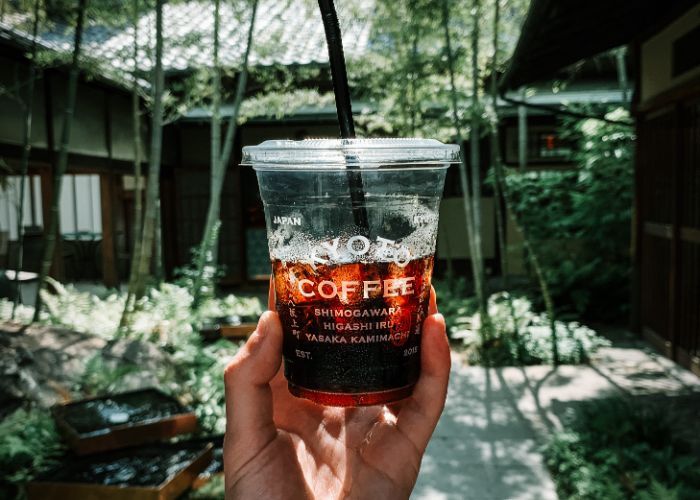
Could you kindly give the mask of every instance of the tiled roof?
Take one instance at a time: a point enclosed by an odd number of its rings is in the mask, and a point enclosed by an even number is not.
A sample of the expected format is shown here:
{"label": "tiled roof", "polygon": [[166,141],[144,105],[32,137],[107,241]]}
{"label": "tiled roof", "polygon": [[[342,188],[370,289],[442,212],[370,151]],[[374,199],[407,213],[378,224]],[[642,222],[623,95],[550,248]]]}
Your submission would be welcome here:
{"label": "tiled roof", "polygon": [[[305,0],[260,0],[255,24],[254,44],[249,63],[259,66],[327,64],[328,60],[324,31],[316,3]],[[182,3],[165,4],[164,9],[164,67],[166,71],[176,71],[211,66],[213,57],[213,2],[196,0]],[[113,28],[89,23],[84,36],[84,54],[110,75],[117,78],[132,70],[133,27]],[[337,6],[342,29],[346,57],[353,58],[362,55],[369,45],[370,18],[375,0],[342,0]],[[221,18],[220,29],[220,60],[224,67],[236,68],[241,63],[250,19],[250,10],[237,12],[230,3],[222,2],[220,9]],[[139,66],[142,71],[150,70],[152,62],[148,56],[154,44],[155,13],[151,12],[141,17],[139,24]],[[6,14],[4,21],[0,23],[0,37],[10,38],[26,45],[31,39],[28,13]],[[58,25],[39,34],[40,47],[68,53],[72,47],[72,30]]]}

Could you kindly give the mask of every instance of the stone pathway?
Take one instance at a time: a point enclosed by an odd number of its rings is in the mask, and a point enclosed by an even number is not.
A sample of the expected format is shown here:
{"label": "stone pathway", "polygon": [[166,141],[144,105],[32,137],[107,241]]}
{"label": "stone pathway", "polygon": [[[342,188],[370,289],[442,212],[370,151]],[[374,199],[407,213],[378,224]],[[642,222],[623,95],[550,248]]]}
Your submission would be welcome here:
{"label": "stone pathway", "polygon": [[[562,366],[555,370],[550,366],[512,367],[493,369],[464,366],[457,356],[453,356],[453,366],[446,408],[423,460],[421,472],[412,497],[416,500],[456,500],[557,499],[555,488],[539,451],[549,432],[561,427],[560,416],[578,401],[626,394],[633,397],[662,397],[677,400],[682,407],[700,408],[700,379],[654,352],[644,344],[636,340],[632,342],[617,342],[615,347],[601,349],[589,366]],[[700,435],[699,423],[696,435]]]}

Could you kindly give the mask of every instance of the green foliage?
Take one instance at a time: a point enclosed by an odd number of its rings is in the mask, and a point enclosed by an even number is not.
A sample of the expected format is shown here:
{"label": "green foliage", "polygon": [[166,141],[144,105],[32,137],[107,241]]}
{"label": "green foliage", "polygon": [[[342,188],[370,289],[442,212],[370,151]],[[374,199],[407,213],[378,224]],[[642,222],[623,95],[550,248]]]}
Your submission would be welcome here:
{"label": "green foliage", "polygon": [[225,495],[225,489],[224,476],[220,474],[214,476],[202,487],[189,493],[190,494],[186,497],[191,500],[197,499],[198,500],[216,500],[223,499]]}
{"label": "green foliage", "polygon": [[321,93],[314,89],[275,90],[267,89],[264,93],[246,99],[242,103],[238,122],[242,123],[254,117],[268,117],[278,119],[300,111],[304,108],[315,109],[334,106],[334,95],[330,93]]}
{"label": "green foliage", "polygon": [[[623,320],[629,307],[629,285],[631,262],[629,253],[633,188],[633,131],[629,127],[590,119],[565,124],[563,134],[576,144],[574,157],[576,168],[572,170],[518,173],[509,172],[506,179],[516,217],[536,248],[555,302],[560,314],[569,313],[599,320]],[[608,118],[620,120],[628,116],[625,111],[618,109],[608,114]]]}
{"label": "green foliage", "polygon": [[180,386],[180,395],[184,402],[192,406],[199,420],[201,428],[210,434],[221,434],[225,432],[225,399],[223,374],[225,366],[230,362],[237,351],[239,346],[227,340],[220,340],[210,345],[204,345],[198,340],[190,344],[187,350],[180,350],[173,355],[176,366],[180,367],[176,383]]}
{"label": "green foliage", "polygon": [[[250,319],[258,317],[262,312],[260,299],[238,297],[231,295],[221,298],[210,298],[202,303],[201,307],[193,310],[193,298],[187,289],[170,283],[164,283],[153,289],[139,301],[128,331],[119,333],[122,340],[139,340],[153,343],[167,354],[173,366],[155,366],[149,367],[120,364],[107,360],[99,353],[87,360],[83,375],[75,388],[80,395],[94,395],[128,387],[127,381],[136,378],[148,381],[167,393],[172,394],[193,407],[203,429],[208,432],[224,433],[225,416],[223,370],[239,348],[238,344],[223,340],[212,344],[204,344],[198,332],[201,325],[213,317],[236,316]],[[56,293],[43,295],[46,306],[41,323],[98,335],[109,340],[115,339],[125,296],[115,293],[102,297],[53,282]],[[10,318],[12,303],[4,298],[0,303],[0,316],[5,320]],[[21,309],[20,317],[28,322],[33,314],[32,308]]]}
{"label": "green foliage", "polygon": [[81,292],[71,285],[64,285],[48,277],[47,282],[55,293],[50,293],[45,290],[41,292],[42,301],[44,305],[41,318],[42,323],[71,329],[79,332],[90,333],[109,339],[113,336],[120,319],[124,298],[115,292],[103,297],[87,292]]}
{"label": "green foliage", "polygon": [[[19,304],[16,310],[14,320],[19,323],[26,324],[31,322],[34,312],[34,308],[20,304]],[[13,301],[6,299],[2,299],[0,302],[0,319],[3,321],[10,321],[12,317]]]}
{"label": "green foliage", "polygon": [[[445,2],[448,7],[452,49],[455,56],[455,68],[459,125],[465,133],[468,129],[472,111],[470,99],[472,84],[470,77],[471,50],[469,34],[473,23],[470,7],[454,0],[378,0],[373,14],[370,52],[360,59],[348,61],[348,72],[354,98],[369,102],[377,112],[357,117],[357,130],[364,135],[424,136],[449,141],[454,139],[456,132],[450,108],[451,99],[448,67],[441,13]],[[514,48],[518,29],[529,3],[524,0],[501,0],[501,30],[499,60],[506,61]],[[480,24],[479,57],[477,63],[482,75],[488,71],[492,55],[493,21],[494,6],[484,2]],[[487,110],[480,108],[477,113],[487,122]]]}
{"label": "green foliage", "polygon": [[436,291],[437,301],[440,313],[444,316],[447,328],[448,335],[451,336],[453,332],[458,331],[468,323],[468,318],[475,314],[478,308],[476,300],[471,294],[468,289],[466,279],[461,276],[452,280],[441,280],[433,279],[432,283]]}
{"label": "green foliage", "polygon": [[11,498],[19,494],[18,486],[26,482],[40,472],[55,464],[55,460],[62,450],[58,435],[55,428],[53,420],[46,411],[35,409],[18,409],[0,422],[0,479],[0,497]]}
{"label": "green foliage", "polygon": [[[214,248],[219,242],[218,238],[221,222],[217,221],[212,228],[211,233],[205,237],[204,245],[198,245],[190,249],[191,259],[188,265],[175,269],[175,284],[185,289],[194,297],[198,297],[200,301],[215,296],[217,282],[225,273],[224,266],[215,263]],[[198,286],[200,290],[195,290]]]}
{"label": "green foliage", "polygon": [[[458,316],[452,320],[451,338],[460,338],[469,349],[469,359],[470,363],[497,366],[546,364],[553,363],[551,332],[550,323],[546,315],[534,312],[530,301],[524,297],[513,297],[504,291],[491,296],[488,301],[488,311],[491,323],[491,334],[486,338],[480,335],[481,321],[478,311],[470,316]],[[597,335],[594,330],[575,322],[568,323],[557,321],[556,326],[559,362],[565,364],[584,364],[594,352],[601,347],[610,345],[608,340]]]}
{"label": "green foliage", "polygon": [[230,317],[236,317],[244,321],[255,321],[263,312],[262,302],[256,297],[241,297],[233,295],[229,295],[222,298],[212,298],[208,299],[201,304],[198,309],[198,316],[202,323],[219,318]]}
{"label": "green foliage", "polygon": [[672,433],[671,416],[663,409],[621,399],[610,399],[587,403],[571,415],[566,429],[553,435],[544,450],[546,462],[553,474],[560,497],[574,499],[630,499],[641,500],[662,499],[666,500],[699,498],[700,492],[700,469],[698,461]]}
{"label": "green foliage", "polygon": [[79,381],[76,386],[76,391],[83,395],[89,396],[118,391],[120,388],[121,382],[126,375],[137,372],[139,368],[132,364],[127,364],[111,365],[107,363],[101,353],[98,353],[88,359]]}

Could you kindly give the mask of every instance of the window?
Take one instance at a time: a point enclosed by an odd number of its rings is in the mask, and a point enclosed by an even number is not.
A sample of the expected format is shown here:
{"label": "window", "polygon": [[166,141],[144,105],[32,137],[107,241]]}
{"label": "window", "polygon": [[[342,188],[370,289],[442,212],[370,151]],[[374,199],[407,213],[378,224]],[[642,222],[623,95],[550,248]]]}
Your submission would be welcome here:
{"label": "window", "polygon": [[[9,236],[9,240],[14,241],[18,239],[18,228],[17,219],[21,185],[19,176],[9,176],[5,187],[0,190],[0,231],[7,233]],[[43,225],[43,220],[40,177],[35,175],[33,176],[28,176],[25,186],[25,203],[23,211],[23,224],[25,228],[31,228],[35,230],[40,230]]]}
{"label": "window", "polygon": [[[71,238],[85,238],[96,239],[100,237],[102,232],[101,221],[100,183],[98,175],[64,175],[60,203],[60,230],[62,235]],[[0,190],[0,232],[8,233],[10,242],[18,239],[17,220],[20,192],[20,176],[9,176],[5,187]],[[40,177],[36,175],[28,176],[25,188],[25,203],[23,213],[23,224],[26,230],[37,232],[43,230],[43,209]]]}
{"label": "window", "polygon": [[79,239],[95,239],[100,238],[102,233],[101,218],[100,180],[98,175],[64,175],[60,203],[60,232],[65,237]]}
{"label": "window", "polygon": [[[558,133],[556,127],[547,125],[529,125],[527,132],[527,158],[528,164],[538,165],[552,163],[565,163],[570,161],[570,157],[573,151],[571,144],[568,140],[562,139]],[[506,126],[505,135],[505,162],[510,165],[515,165],[519,163],[518,148],[518,130],[517,125]]]}

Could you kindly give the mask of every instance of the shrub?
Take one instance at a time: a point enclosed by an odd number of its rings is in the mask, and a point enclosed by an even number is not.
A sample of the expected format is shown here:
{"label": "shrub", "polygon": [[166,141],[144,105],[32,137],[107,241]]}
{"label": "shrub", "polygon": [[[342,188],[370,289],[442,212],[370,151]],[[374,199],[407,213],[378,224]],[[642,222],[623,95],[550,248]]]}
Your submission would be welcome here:
{"label": "shrub", "polygon": [[124,296],[117,293],[112,293],[104,297],[99,296],[89,292],[81,292],[71,285],[64,285],[50,278],[46,278],[54,292],[41,291],[41,296],[44,307],[40,319],[41,323],[65,328],[80,332],[93,334],[109,339],[113,337],[117,329],[124,305]]}
{"label": "shrub", "polygon": [[[75,389],[81,394],[93,395],[113,391],[125,386],[126,377],[135,377],[155,381],[158,388],[177,397],[192,407],[199,418],[201,427],[206,431],[220,433],[224,432],[225,416],[223,370],[240,346],[227,340],[205,345],[198,332],[201,324],[213,317],[234,315],[249,318],[257,318],[262,312],[262,306],[258,298],[242,298],[231,295],[221,298],[208,298],[197,308],[193,308],[193,298],[187,288],[169,283],[163,283],[157,288],[153,288],[138,303],[128,331],[118,333],[123,338],[152,342],[169,355],[173,367],[146,368],[142,366],[124,365],[116,366],[97,353],[87,360],[84,373]],[[41,319],[42,323],[97,335],[109,340],[115,339],[124,305],[125,296],[114,292],[102,298],[53,281],[54,294],[44,293],[43,299],[46,306]],[[10,319],[11,303],[6,300],[0,300],[0,313],[5,320]],[[21,317],[28,322],[33,314],[32,308],[21,309]]]}
{"label": "shrub", "polygon": [[[589,119],[581,121],[565,123],[562,134],[577,144],[572,159],[577,163],[574,170],[530,172],[522,173],[514,171],[508,173],[506,181],[516,217],[537,249],[547,280],[560,313],[572,313],[594,319],[621,320],[629,309],[629,284],[631,265],[629,253],[632,203],[633,197],[633,132],[629,127]],[[619,109],[607,114],[609,118],[618,119],[628,116],[625,111]]]}
{"label": "shrub", "polygon": [[[477,364],[486,364],[494,366],[548,364],[553,361],[550,323],[546,315],[534,312],[530,301],[524,297],[513,297],[507,292],[500,292],[489,297],[488,310],[492,325],[491,334],[485,338],[480,334],[481,320],[478,312],[471,316],[455,319],[451,334],[452,338],[461,338],[469,348],[469,362]],[[608,340],[597,335],[595,331],[578,323],[556,321],[557,345],[560,363],[569,364],[578,364],[586,362],[592,353],[601,347],[610,345]]]}
{"label": "shrub", "polygon": [[199,420],[200,426],[207,434],[221,434],[225,432],[225,421],[226,423],[224,381],[223,374],[225,366],[231,361],[240,346],[227,340],[221,340],[209,345],[203,345],[200,339],[190,345],[190,349],[177,351],[174,356],[175,366],[181,367],[176,381],[180,388],[179,395],[184,402],[192,406]]}
{"label": "shrub", "polygon": [[[215,263],[214,249],[219,243],[219,235],[221,222],[217,221],[213,227],[204,245],[204,249],[198,245],[190,249],[191,258],[189,263],[182,267],[175,269],[175,279],[174,284],[185,289],[194,297],[199,291],[198,301],[214,297],[216,293],[216,285],[219,279],[223,277],[225,273],[225,266]],[[199,269],[200,264],[202,266],[201,275]],[[194,290],[199,284],[199,290]]]}
{"label": "shrub", "polygon": [[46,411],[37,409],[18,409],[0,422],[0,471],[0,498],[13,498],[19,496],[19,487],[37,474],[55,464],[62,448],[53,420]]}
{"label": "shrub", "polygon": [[468,293],[466,280],[461,276],[450,281],[433,279],[432,283],[436,291],[437,298],[437,302],[440,313],[444,316],[447,328],[447,333],[451,337],[452,332],[460,330],[460,327],[464,327],[468,318],[475,313],[478,307],[476,299]]}
{"label": "shrub", "polygon": [[584,404],[581,408],[569,414],[566,429],[555,433],[550,439],[544,450],[546,462],[554,477],[561,498],[581,499],[614,499],[663,500],[699,498],[700,494],[700,470],[697,458],[673,435],[670,416],[660,408],[620,399],[609,399]]}
{"label": "shrub", "polygon": [[258,298],[254,297],[240,297],[233,295],[229,295],[223,298],[211,298],[204,300],[197,310],[199,318],[202,322],[218,318],[227,317],[236,317],[243,321],[256,320],[263,312],[262,304]]}

